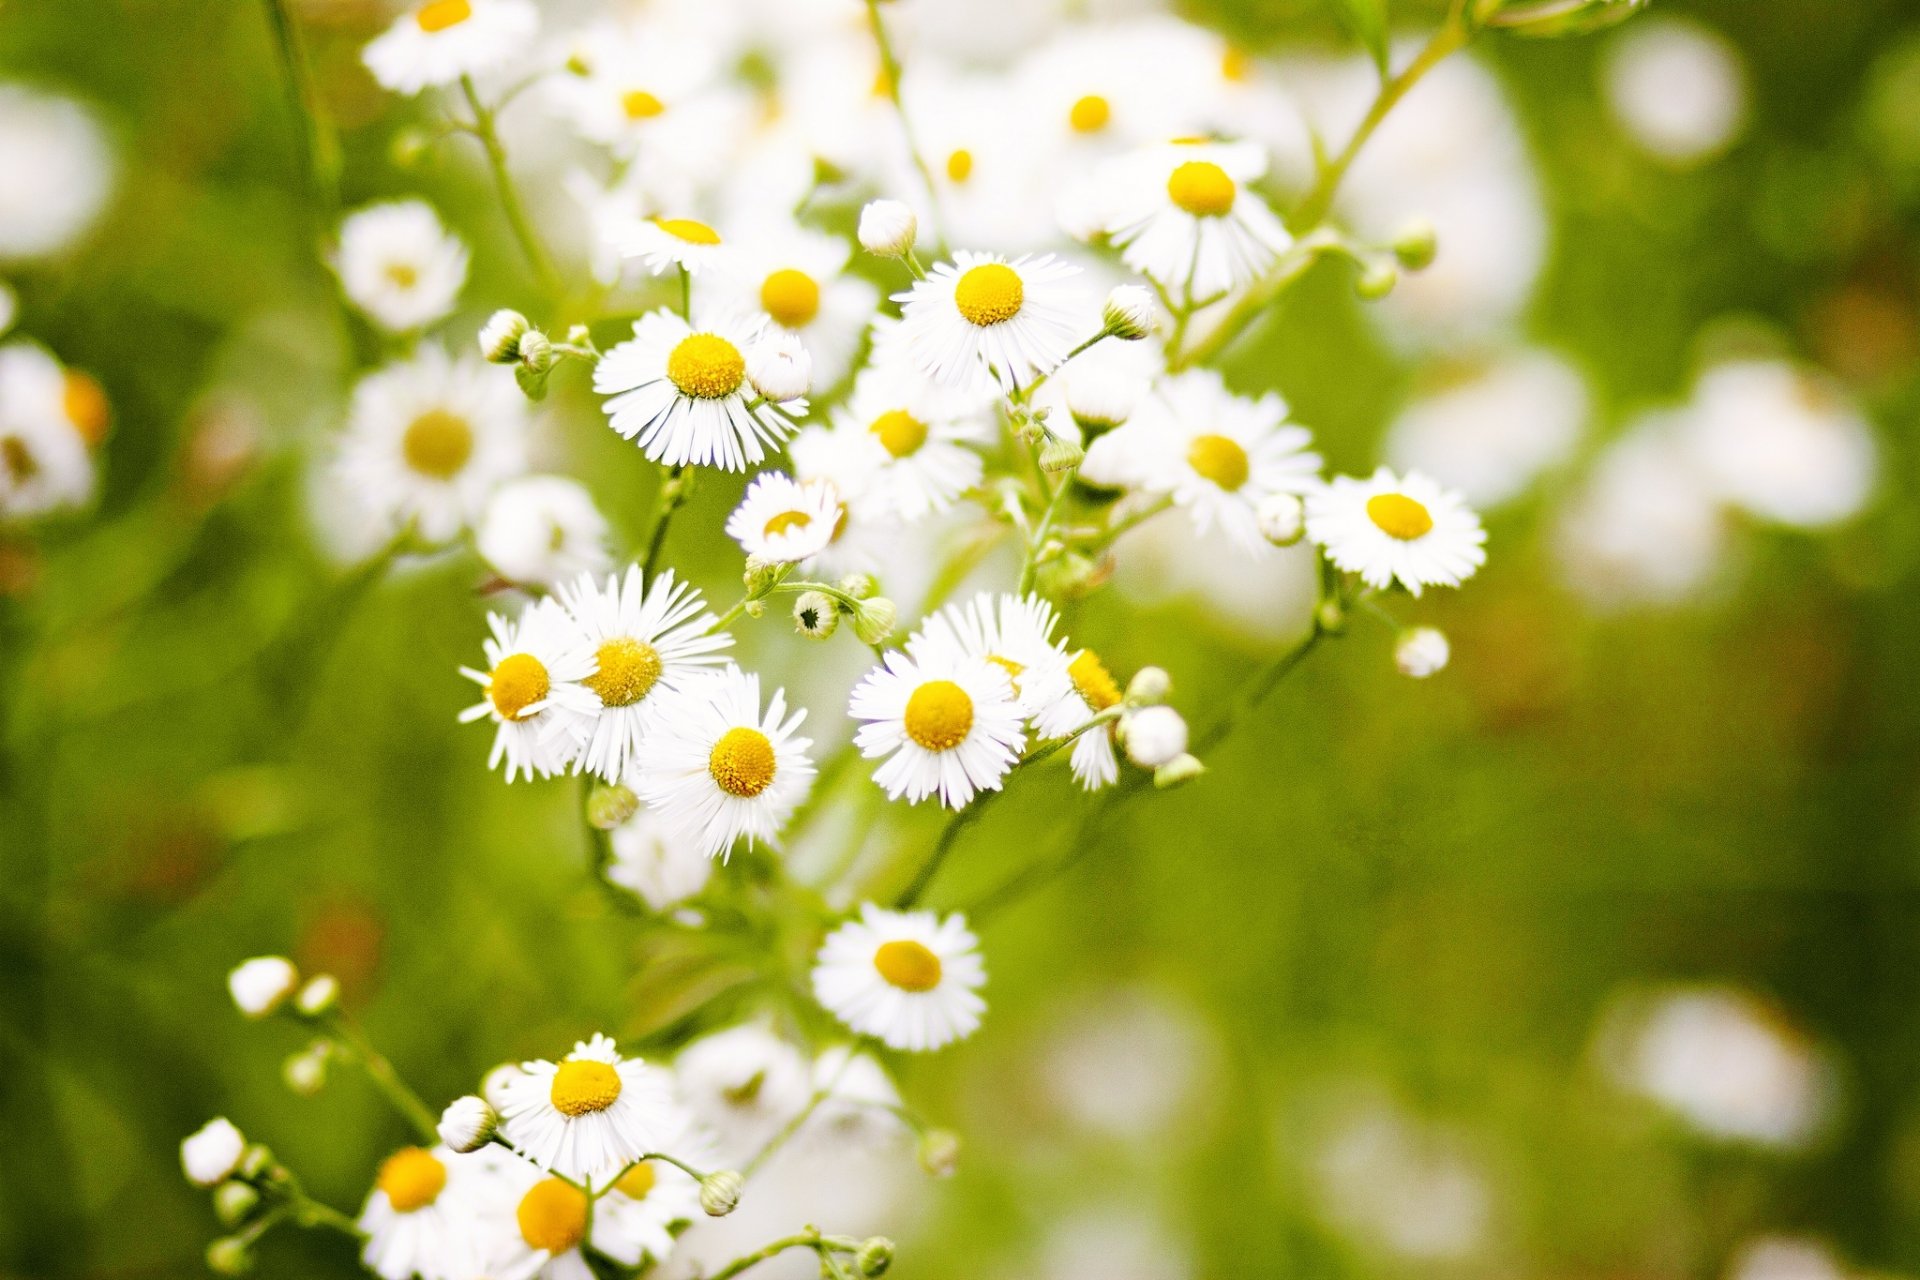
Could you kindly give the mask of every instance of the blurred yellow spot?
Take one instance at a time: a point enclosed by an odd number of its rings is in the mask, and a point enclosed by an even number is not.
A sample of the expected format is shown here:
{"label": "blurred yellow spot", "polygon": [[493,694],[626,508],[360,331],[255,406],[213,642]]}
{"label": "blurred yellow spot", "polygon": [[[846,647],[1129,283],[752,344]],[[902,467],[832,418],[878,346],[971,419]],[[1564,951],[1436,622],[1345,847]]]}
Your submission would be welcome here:
{"label": "blurred yellow spot", "polygon": [[550,1088],[550,1099],[555,1108],[571,1118],[605,1110],[619,1098],[622,1086],[619,1075],[611,1064],[591,1059],[578,1059],[560,1062]]}
{"label": "blurred yellow spot", "polygon": [[657,117],[665,111],[665,104],[653,94],[644,90],[632,90],[623,94],[621,101],[624,113],[631,122]]}
{"label": "blurred yellow spot", "polygon": [[988,661],[1000,667],[1007,673],[1012,691],[1016,697],[1019,696],[1019,678],[1024,672],[1025,668],[1024,664],[1003,656],[990,654],[987,658]]}
{"label": "blurred yellow spot", "polygon": [[545,698],[550,690],[550,678],[544,665],[530,654],[518,653],[505,658],[493,668],[486,690],[487,695],[502,718],[509,721],[518,721],[527,708]]}
{"label": "blurred yellow spot", "polygon": [[415,17],[419,28],[428,33],[435,33],[458,25],[468,20],[472,15],[470,0],[431,0],[416,11]]}
{"label": "blurred yellow spot", "polygon": [[1228,492],[1236,491],[1246,483],[1249,475],[1249,460],[1245,449],[1233,439],[1215,434],[1202,434],[1193,438],[1188,449],[1188,462],[1197,473]]}
{"label": "blurred yellow spot", "polygon": [[418,272],[412,265],[404,263],[394,263],[387,266],[384,273],[390,282],[402,289],[411,289],[418,283]]}
{"label": "blurred yellow spot", "polygon": [[83,372],[69,369],[65,372],[63,382],[63,410],[68,420],[89,446],[96,446],[104,440],[110,423],[111,407],[107,395],[98,381]]}
{"label": "blurred yellow spot", "polygon": [[902,990],[916,993],[930,991],[939,984],[943,968],[939,958],[920,942],[908,940],[895,940],[884,943],[877,949],[874,959],[875,968],[888,983]]}
{"label": "blurred yellow spot", "polygon": [[950,180],[957,184],[966,182],[970,176],[973,169],[973,158],[970,151],[964,148],[955,150],[949,154],[946,163],[946,171]]}
{"label": "blurred yellow spot", "polygon": [[437,480],[450,480],[462,470],[472,454],[474,441],[471,426],[464,418],[442,409],[431,409],[418,417],[407,427],[402,440],[402,452],[407,465],[417,473]]}
{"label": "blurred yellow spot", "polygon": [[1081,651],[1070,663],[1069,674],[1076,689],[1095,712],[1106,710],[1120,703],[1123,695],[1114,678],[1096,654],[1090,649]]}
{"label": "blurred yellow spot", "polygon": [[920,684],[909,697],[903,717],[905,731],[911,740],[926,750],[939,752],[953,749],[966,740],[973,723],[974,711],[971,698],[958,684],[947,680],[935,680]]}
{"label": "blurred yellow spot", "polygon": [[1251,68],[1251,58],[1243,49],[1229,45],[1223,52],[1220,69],[1222,77],[1229,82],[1239,82],[1245,80]]}
{"label": "blurred yellow spot", "polygon": [[798,329],[810,322],[818,312],[820,301],[820,286],[811,276],[797,269],[783,268],[770,273],[762,283],[760,294],[761,306],[777,324],[789,329]]}
{"label": "blurred yellow spot", "polygon": [[913,455],[925,442],[928,435],[928,426],[903,409],[887,410],[874,419],[869,429],[891,456],[897,459]]}
{"label": "blurred yellow spot", "polygon": [[417,1147],[406,1147],[395,1152],[382,1163],[376,1178],[376,1188],[385,1194],[395,1212],[409,1213],[433,1203],[445,1186],[447,1174],[443,1163],[427,1150]]}
{"label": "blurred yellow spot", "polygon": [[655,225],[668,234],[686,243],[706,246],[719,245],[722,241],[719,233],[706,224],[690,219],[653,218]]}
{"label": "blurred yellow spot", "polygon": [[773,746],[765,734],[754,728],[734,727],[723,734],[710,752],[709,771],[716,784],[727,794],[742,798],[751,798],[765,791],[775,777],[777,763]]}
{"label": "blurred yellow spot", "polygon": [[955,303],[963,318],[976,326],[985,327],[1009,320],[1019,312],[1024,300],[1024,286],[1020,276],[1008,266],[998,263],[985,263],[973,267],[960,277],[955,290]]}
{"label": "blurred yellow spot", "polygon": [[1075,101],[1069,110],[1069,124],[1078,133],[1094,133],[1103,129],[1110,122],[1111,108],[1107,98],[1097,95],[1086,95]]}
{"label": "blurred yellow spot", "polygon": [[1175,168],[1169,178],[1167,188],[1169,197],[1177,207],[1197,217],[1215,217],[1224,215],[1232,209],[1236,195],[1236,186],[1232,178],[1218,165],[1207,161],[1187,161]]}
{"label": "blurred yellow spot", "polygon": [[667,364],[668,377],[683,395],[704,399],[718,399],[732,394],[740,388],[745,376],[745,360],[739,349],[726,339],[712,333],[695,333],[681,340],[670,353]]}
{"label": "blurred yellow spot", "polygon": [[531,1248],[557,1255],[565,1253],[579,1245],[585,1237],[590,1202],[584,1191],[556,1177],[536,1183],[523,1197],[516,1211],[517,1222],[523,1239]]}
{"label": "blurred yellow spot", "polygon": [[1427,508],[1418,501],[1397,493],[1383,493],[1371,497],[1366,504],[1367,515],[1374,524],[1389,536],[1402,541],[1410,541],[1422,537],[1432,529],[1433,521]]}
{"label": "blurred yellow spot", "polygon": [[615,1183],[615,1189],[629,1198],[637,1201],[644,1200],[655,1186],[657,1179],[656,1171],[649,1163],[641,1162],[636,1164],[626,1171]]}
{"label": "blurred yellow spot", "polygon": [[581,682],[600,696],[603,705],[610,707],[628,706],[643,699],[662,673],[662,660],[652,645],[633,637],[618,637],[601,643],[597,651],[598,671]]}
{"label": "blurred yellow spot", "polygon": [[763,528],[763,535],[769,538],[776,537],[792,529],[803,529],[811,523],[811,516],[808,512],[797,510],[780,512],[768,520]]}

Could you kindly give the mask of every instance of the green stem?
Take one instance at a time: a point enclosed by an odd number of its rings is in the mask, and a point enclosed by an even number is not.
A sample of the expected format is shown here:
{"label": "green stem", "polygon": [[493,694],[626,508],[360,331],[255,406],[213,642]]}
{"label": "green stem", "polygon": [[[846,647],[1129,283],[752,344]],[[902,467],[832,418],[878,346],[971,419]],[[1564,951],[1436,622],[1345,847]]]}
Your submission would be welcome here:
{"label": "green stem", "polygon": [[557,299],[561,291],[558,277],[527,216],[507,167],[505,150],[498,136],[493,112],[484,105],[470,76],[462,76],[460,82],[463,93],[475,117],[474,132],[482,143],[507,220],[543,291],[551,299]]}
{"label": "green stem", "polygon": [[655,572],[673,516],[685,499],[688,486],[682,482],[685,467],[675,467],[663,474],[661,503],[662,508],[650,538],[642,564],[643,577],[651,580]]}
{"label": "green stem", "polygon": [[682,318],[691,324],[691,273],[684,264],[680,264],[678,268],[680,287],[680,309]]}
{"label": "green stem", "polygon": [[290,1199],[294,1221],[304,1227],[323,1227],[338,1231],[355,1239],[364,1240],[367,1236],[355,1220],[344,1213],[310,1197],[303,1191],[298,1191]]}
{"label": "green stem", "polygon": [[318,235],[325,235],[339,206],[339,152],[336,140],[319,112],[319,97],[286,0],[263,0],[284,76],[291,109],[296,117],[301,155],[302,181],[306,185],[310,212]]}
{"label": "green stem", "polygon": [[706,1280],[727,1280],[791,1248],[802,1247],[820,1249],[822,1239],[817,1230],[810,1228],[798,1234],[776,1240],[751,1253],[742,1256],[711,1274]]}
{"label": "green stem", "polygon": [[[939,209],[939,192],[916,139],[900,93],[901,68],[890,43],[881,13],[879,0],[866,0],[868,22],[878,50],[887,94],[901,123],[902,131],[913,163],[927,189],[930,203],[930,212],[936,224],[933,228],[935,243],[945,244],[938,225]],[[910,264],[917,270],[919,264],[909,255]]]}
{"label": "green stem", "polygon": [[358,1059],[369,1077],[397,1111],[412,1124],[425,1143],[430,1146],[438,1142],[438,1117],[402,1079],[392,1065],[355,1026],[336,1014],[328,1022],[329,1029],[335,1038]]}
{"label": "green stem", "polygon": [[1053,488],[1040,520],[1029,539],[1018,584],[1018,594],[1024,597],[1032,590],[1037,574],[1041,550],[1054,525],[1062,497],[1070,486],[1071,474],[1061,476],[1059,483]]}

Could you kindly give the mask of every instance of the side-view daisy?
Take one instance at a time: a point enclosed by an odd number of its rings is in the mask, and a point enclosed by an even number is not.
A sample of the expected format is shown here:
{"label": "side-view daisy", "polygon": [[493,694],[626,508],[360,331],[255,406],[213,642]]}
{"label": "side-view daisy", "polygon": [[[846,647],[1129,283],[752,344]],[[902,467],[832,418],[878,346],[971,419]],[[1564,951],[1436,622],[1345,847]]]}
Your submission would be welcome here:
{"label": "side-view daisy", "polygon": [[1183,139],[1109,162],[1094,180],[1099,184],[1098,205],[1104,212],[1106,233],[1121,250],[1125,265],[1194,302],[1211,301],[1259,276],[1292,241],[1280,220],[1257,194],[1242,189],[1266,172],[1265,150],[1253,143],[1217,143],[1202,139]]}
{"label": "side-view daisy", "polygon": [[1021,596],[981,592],[967,602],[949,604],[927,618],[905,646],[910,654],[957,650],[971,657],[983,658],[1005,671],[1023,715],[1031,716],[1059,695],[1069,659],[1062,643],[1052,638],[1059,620],[1052,606],[1038,595]]}
{"label": "side-view daisy", "polygon": [[779,405],[763,402],[747,382],[747,349],[761,336],[757,330],[727,318],[708,323],[699,330],[665,309],[649,313],[634,324],[634,337],[610,349],[594,370],[594,390],[611,397],[604,406],[616,433],[636,441],[649,459],[667,466],[698,464],[739,472],[759,463],[796,428],[788,414],[805,415],[804,398]]}
{"label": "side-view daisy", "polygon": [[847,406],[833,414],[834,428],[864,454],[861,513],[912,522],[951,506],[960,496],[980,483],[984,463],[976,449],[991,439],[991,423],[981,412],[980,399],[931,384],[916,372],[889,361],[871,365],[859,375]]}
{"label": "side-view daisy", "polygon": [[640,567],[630,565],[624,577],[609,575],[602,584],[588,573],[561,589],[558,598],[595,654],[596,671],[581,681],[602,704],[581,759],[582,768],[611,782],[620,780],[639,747],[661,695],[713,674],[734,638],[728,633],[712,631],[717,620],[706,608],[701,594],[666,570],[648,583]]}
{"label": "side-view daisy", "polygon": [[[1065,666],[1066,680],[1051,682],[1053,698],[1035,712],[1035,729],[1042,738],[1061,739],[1081,728],[1096,715],[1119,705],[1124,696],[1121,686],[1094,651],[1081,648]],[[1094,790],[1112,783],[1119,777],[1115,741],[1116,724],[1109,722],[1080,734],[1071,747],[1070,760],[1073,774],[1085,789]]]}
{"label": "side-view daisy", "polygon": [[496,1088],[502,1136],[512,1147],[541,1168],[577,1181],[613,1175],[647,1154],[668,1149],[684,1133],[687,1122],[674,1098],[672,1076],[635,1058],[623,1058],[611,1038],[598,1033],[557,1063],[545,1060],[523,1062],[518,1072],[503,1077]]}
{"label": "side-view daisy", "polygon": [[538,11],[529,0],[424,0],[398,17],[386,32],[369,43],[363,52],[363,61],[378,83],[392,91],[412,95],[426,88],[453,84],[465,76],[478,76],[497,71],[524,54],[538,26]]}
{"label": "side-view daisy", "polygon": [[0,348],[0,519],[37,517],[59,508],[84,504],[93,495],[96,471],[85,440],[61,407],[67,398],[58,391],[64,384],[57,360],[31,344],[13,343]]}
{"label": "side-view daisy", "polygon": [[565,770],[583,750],[600,710],[600,698],[583,684],[595,671],[594,648],[556,601],[544,599],[528,606],[515,621],[490,613],[488,621],[492,636],[482,643],[488,665],[485,671],[462,667],[461,673],[481,685],[484,699],[460,714],[462,724],[489,717],[498,725],[488,764],[490,770],[505,760],[508,783],[521,774],[546,777]]}
{"label": "side-view daisy", "polygon": [[958,912],[941,919],[932,912],[895,912],[866,903],[859,918],[843,924],[827,937],[817,956],[812,978],[816,1000],[856,1033],[877,1038],[893,1049],[916,1051],[934,1050],[975,1031],[986,1005],[978,993],[987,978],[975,938]]}
{"label": "side-view daisy", "polygon": [[484,1161],[455,1153],[442,1144],[429,1149],[415,1146],[400,1148],[382,1163],[357,1224],[365,1237],[361,1261],[384,1280],[407,1280],[411,1277],[465,1277],[477,1274],[481,1265],[472,1228],[472,1183]]}
{"label": "side-view daisy", "polygon": [[892,800],[904,796],[913,804],[937,792],[948,809],[964,808],[979,790],[997,790],[1024,746],[1023,714],[1006,671],[985,657],[969,656],[956,646],[928,639],[911,654],[891,649],[852,692],[849,708],[852,717],[865,722],[854,738],[864,757],[885,758],[873,775]]}
{"label": "side-view daisy", "polygon": [[764,472],[757,476],[726,523],[726,531],[748,556],[772,563],[795,563],[812,558],[827,547],[843,524],[846,515],[833,485],[824,481],[801,483],[781,472]]}
{"label": "side-view daisy", "polygon": [[713,679],[666,696],[638,753],[635,775],[636,791],[675,835],[711,857],[725,858],[738,838],[770,843],[809,789],[815,766],[805,753],[812,740],[795,736],[806,715],[804,708],[787,715],[784,689],[775,691],[762,714],[759,677],[731,667]]}
{"label": "side-view daisy", "polygon": [[1306,531],[1339,569],[1356,573],[1370,586],[1383,589],[1396,580],[1417,597],[1427,585],[1457,586],[1485,562],[1485,534],[1478,517],[1458,494],[1415,472],[1400,478],[1383,465],[1368,479],[1339,476],[1308,494],[1306,501]]}
{"label": "side-view daisy", "polygon": [[1018,389],[1058,367],[1079,339],[1097,330],[1097,317],[1082,314],[1071,279],[1081,270],[1050,255],[1023,256],[1010,262],[994,255],[961,250],[893,300],[903,304],[899,334],[904,354],[923,372],[941,383],[961,389]]}
{"label": "side-view daisy", "polygon": [[728,266],[732,251],[719,232],[706,223],[687,218],[653,217],[631,222],[615,245],[626,258],[638,258],[650,274],[659,275],[681,269],[693,276],[722,272]]}
{"label": "side-view daisy", "polygon": [[453,309],[468,272],[468,251],[460,239],[449,232],[431,206],[419,199],[375,204],[353,213],[342,222],[334,265],[345,296],[360,310],[388,331],[406,333],[446,317]]}

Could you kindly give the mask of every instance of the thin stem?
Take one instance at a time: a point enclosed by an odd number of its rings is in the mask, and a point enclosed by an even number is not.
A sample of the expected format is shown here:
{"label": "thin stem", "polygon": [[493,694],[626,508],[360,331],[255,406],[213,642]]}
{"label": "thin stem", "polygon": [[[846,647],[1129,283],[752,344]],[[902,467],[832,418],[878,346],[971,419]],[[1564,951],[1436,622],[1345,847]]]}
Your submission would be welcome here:
{"label": "thin stem", "polygon": [[1323,229],[1301,237],[1277,262],[1269,275],[1249,288],[1229,310],[1225,317],[1191,348],[1170,347],[1168,366],[1170,371],[1177,372],[1211,359],[1244,330],[1247,325],[1278,296],[1300,280],[1323,254],[1343,251],[1343,246],[1337,235]]}
{"label": "thin stem", "polygon": [[560,295],[559,279],[527,216],[507,167],[505,151],[496,130],[494,113],[484,105],[470,76],[462,76],[460,82],[463,93],[475,117],[474,132],[482,143],[507,220],[543,291],[552,299]]}
{"label": "thin stem", "polygon": [[[881,14],[879,0],[866,0],[868,21],[882,64],[882,74],[887,94],[901,123],[902,132],[913,163],[927,189],[932,217],[935,221],[934,238],[937,243],[945,243],[938,226],[939,194],[930,170],[917,143],[900,91],[901,68],[890,43]],[[923,279],[925,273],[918,273],[918,263],[909,256],[910,264]]]}
{"label": "thin stem", "polygon": [[684,467],[675,467],[663,474],[662,484],[661,511],[651,535],[642,564],[643,576],[650,580],[655,572],[673,516],[685,499],[688,486],[683,481]]}
{"label": "thin stem", "polygon": [[706,1280],[727,1280],[791,1248],[800,1247],[820,1248],[822,1238],[816,1229],[808,1228],[803,1232],[776,1240],[751,1253],[741,1256],[710,1275]]}
{"label": "thin stem", "polygon": [[680,287],[680,311],[683,319],[691,323],[691,274],[685,264],[680,264],[678,268]]}
{"label": "thin stem", "polygon": [[1034,529],[1029,539],[1018,584],[1018,594],[1024,597],[1033,587],[1039,566],[1039,559],[1042,548],[1053,527],[1061,500],[1068,488],[1071,478],[1069,474],[1061,477],[1059,484],[1053,488],[1038,524]]}
{"label": "thin stem", "polygon": [[317,233],[324,234],[338,208],[339,151],[336,140],[319,112],[319,97],[286,0],[263,0],[285,79],[290,106],[297,119],[303,179]]}
{"label": "thin stem", "polygon": [[761,1167],[799,1131],[838,1086],[854,1059],[857,1050],[850,1049],[832,1078],[813,1092],[804,1108],[797,1114],[753,1156],[741,1171],[743,1177],[750,1177]]}
{"label": "thin stem", "polygon": [[1054,371],[1064,367],[1071,360],[1113,334],[1112,329],[1104,328],[1070,350],[1052,370],[1041,373],[1017,392],[1011,399],[1016,406],[1024,405],[1030,403],[1033,395],[1048,379]]}
{"label": "thin stem", "polygon": [[401,1078],[388,1059],[379,1053],[359,1029],[337,1014],[328,1020],[328,1027],[334,1037],[358,1059],[372,1081],[399,1113],[410,1122],[428,1146],[438,1142],[438,1117]]}
{"label": "thin stem", "polygon": [[306,1227],[323,1227],[338,1231],[355,1239],[364,1240],[367,1236],[355,1220],[344,1213],[307,1195],[304,1191],[296,1190],[290,1198],[294,1220],[300,1225]]}
{"label": "thin stem", "polygon": [[1097,534],[1089,545],[1088,550],[1097,552],[1105,549],[1125,533],[1157,515],[1169,509],[1174,505],[1171,496],[1166,496],[1111,524]]}

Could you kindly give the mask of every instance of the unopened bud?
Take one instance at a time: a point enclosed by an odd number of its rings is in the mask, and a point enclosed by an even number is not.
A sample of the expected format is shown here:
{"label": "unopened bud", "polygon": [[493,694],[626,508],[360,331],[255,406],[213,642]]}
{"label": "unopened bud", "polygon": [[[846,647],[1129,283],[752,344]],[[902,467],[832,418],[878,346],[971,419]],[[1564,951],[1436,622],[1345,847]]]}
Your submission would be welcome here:
{"label": "unopened bud", "polygon": [[917,232],[917,218],[910,206],[897,200],[877,199],[870,202],[863,208],[859,218],[857,235],[862,247],[876,256],[892,258],[902,257],[913,248]]}
{"label": "unopened bud", "polygon": [[1069,550],[1050,559],[1040,566],[1036,579],[1043,595],[1056,599],[1076,599],[1087,595],[1105,580],[1107,573],[1100,565],[1082,553]]}
{"label": "unopened bud", "polygon": [[1413,679],[1423,679],[1431,676],[1446,668],[1450,659],[1450,645],[1444,633],[1432,627],[1416,627],[1403,632],[1395,643],[1394,656],[1396,667],[1401,674]]}
{"label": "unopened bud", "polygon": [[639,808],[639,800],[633,791],[623,784],[603,784],[595,785],[586,802],[586,818],[590,825],[599,830],[611,830],[629,820]]}
{"label": "unopened bud", "polygon": [[283,1081],[291,1092],[303,1097],[310,1097],[319,1093],[326,1083],[328,1047],[325,1041],[321,1041],[303,1051],[289,1056],[284,1062],[282,1068]]}
{"label": "unopened bud", "polygon": [[862,1242],[855,1254],[855,1267],[862,1276],[872,1278],[884,1275],[893,1261],[895,1246],[893,1240],[880,1236],[873,1236]]}
{"label": "unopened bud", "polygon": [[1319,631],[1329,634],[1340,634],[1345,631],[1346,621],[1345,611],[1337,600],[1329,599],[1321,602],[1316,608],[1314,617],[1316,626]]}
{"label": "unopened bud", "polygon": [[442,1141],[453,1151],[464,1154],[475,1151],[488,1143],[495,1130],[498,1119],[496,1112],[487,1102],[478,1096],[469,1095],[454,1100],[443,1112],[437,1126],[437,1131]]}
{"label": "unopened bud", "polygon": [[797,337],[786,333],[779,333],[755,343],[747,352],[747,375],[754,388],[770,403],[784,403],[805,398],[811,389],[812,359]]}
{"label": "unopened bud", "polygon": [[786,567],[781,563],[756,557],[748,557],[742,579],[749,597],[756,600],[771,592],[783,577]]}
{"label": "unopened bud", "polygon": [[950,1177],[957,1169],[962,1140],[953,1131],[942,1129],[931,1129],[922,1135],[918,1144],[917,1157],[922,1168],[929,1174],[939,1177]]}
{"label": "unopened bud", "polygon": [[272,1151],[263,1144],[253,1143],[245,1148],[238,1167],[238,1176],[257,1179],[266,1176],[273,1170],[275,1162]]}
{"label": "unopened bud", "polygon": [[235,1236],[217,1238],[207,1246],[206,1261],[208,1268],[216,1274],[224,1276],[238,1276],[247,1273],[253,1265],[253,1260],[247,1241]]}
{"label": "unopened bud", "polygon": [[704,1212],[713,1217],[724,1217],[731,1213],[738,1204],[743,1184],[742,1175],[735,1171],[727,1170],[709,1174],[700,1180],[699,1189],[700,1202]]}
{"label": "unopened bud", "polygon": [[823,640],[829,638],[837,629],[839,621],[839,606],[833,598],[817,590],[802,593],[796,598],[792,614],[796,632],[805,637]]}
{"label": "unopened bud", "polygon": [[1131,341],[1143,339],[1151,335],[1157,325],[1158,311],[1154,297],[1148,289],[1139,285],[1120,285],[1108,294],[1103,309],[1103,321],[1107,332],[1120,339]]}
{"label": "unopened bud", "polygon": [[1256,508],[1255,516],[1258,529],[1263,538],[1272,545],[1280,547],[1290,546],[1299,542],[1305,531],[1305,510],[1303,501],[1295,494],[1279,493],[1264,498]]}
{"label": "unopened bud", "polygon": [[521,336],[518,345],[520,366],[535,375],[544,375],[550,372],[556,360],[550,339],[536,328]]}
{"label": "unopened bud", "polygon": [[1126,716],[1121,722],[1122,744],[1129,760],[1141,768],[1157,770],[1169,766],[1185,755],[1188,742],[1188,727],[1177,710],[1163,705],[1143,708]]}
{"label": "unopened bud", "polygon": [[1190,754],[1183,753],[1167,763],[1160,766],[1154,770],[1154,784],[1157,789],[1170,789],[1200,776],[1206,772],[1205,764]]}
{"label": "unopened bud", "polygon": [[242,1225],[259,1205],[261,1200],[259,1192],[249,1184],[237,1181],[227,1181],[218,1186],[213,1192],[213,1204],[216,1216],[222,1225],[229,1228],[236,1228]]}
{"label": "unopened bud", "polygon": [[235,968],[228,976],[228,988],[235,1005],[245,1017],[257,1019],[271,1015],[292,994],[299,982],[299,975],[293,964],[283,957],[265,956],[250,959]]}
{"label": "unopened bud", "polygon": [[758,619],[764,617],[767,611],[766,602],[762,599],[754,599],[746,602],[743,607],[743,611],[746,616],[753,619]]}
{"label": "unopened bud", "polygon": [[497,364],[512,364],[519,360],[521,339],[532,329],[530,323],[524,315],[511,309],[502,309],[495,312],[482,327],[477,338],[485,360]]}
{"label": "unopened bud", "polygon": [[1356,292],[1363,300],[1376,301],[1390,295],[1398,280],[1398,271],[1391,261],[1382,259],[1370,263],[1362,270],[1355,283]]}
{"label": "unopened bud", "polygon": [[1424,218],[1415,218],[1403,226],[1392,242],[1392,250],[1400,265],[1410,271],[1422,271],[1433,262],[1437,252],[1437,234],[1432,222]]}
{"label": "unopened bud", "polygon": [[1059,436],[1049,435],[1039,454],[1039,464],[1043,471],[1053,474],[1068,472],[1078,467],[1085,457],[1085,451],[1074,441]]}
{"label": "unopened bud", "polygon": [[318,1017],[330,1011],[337,1005],[341,986],[337,979],[329,974],[321,974],[312,978],[300,988],[294,999],[294,1006],[298,1013],[307,1017]]}
{"label": "unopened bud", "polygon": [[857,600],[864,600],[879,593],[879,582],[872,574],[857,572],[843,576],[836,585],[841,592]]}
{"label": "unopened bud", "polygon": [[1129,706],[1144,707],[1164,703],[1171,694],[1172,682],[1169,673],[1157,666],[1148,666],[1140,669],[1127,684],[1125,695],[1125,700]]}
{"label": "unopened bud", "polygon": [[433,140],[426,130],[419,128],[406,128],[395,133],[389,145],[389,160],[398,169],[412,169],[421,161],[433,144]]}
{"label": "unopened bud", "polygon": [[188,1180],[198,1186],[211,1187],[225,1180],[242,1164],[246,1150],[245,1137],[227,1119],[222,1117],[214,1119],[181,1142],[180,1151],[182,1168]]}
{"label": "unopened bud", "polygon": [[870,645],[882,644],[892,633],[897,620],[897,610],[893,602],[885,597],[873,597],[859,602],[853,614],[853,624],[855,632],[861,642]]}

